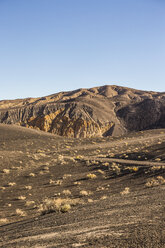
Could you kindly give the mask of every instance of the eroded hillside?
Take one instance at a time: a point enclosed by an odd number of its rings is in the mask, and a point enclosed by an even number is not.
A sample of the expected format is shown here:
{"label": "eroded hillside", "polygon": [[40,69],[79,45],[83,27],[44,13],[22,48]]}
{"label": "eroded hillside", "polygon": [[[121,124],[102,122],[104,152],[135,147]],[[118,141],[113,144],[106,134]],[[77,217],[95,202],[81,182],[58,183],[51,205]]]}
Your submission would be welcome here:
{"label": "eroded hillside", "polygon": [[114,136],[123,134],[129,131],[136,131],[157,128],[165,128],[165,93],[141,91],[113,85],[114,86],[105,86],[88,89],[80,89],[68,92],[63,92],[40,98],[33,98],[13,100],[0,101],[0,122],[7,124],[16,124],[41,130],[64,136],[77,138],[80,137]]}

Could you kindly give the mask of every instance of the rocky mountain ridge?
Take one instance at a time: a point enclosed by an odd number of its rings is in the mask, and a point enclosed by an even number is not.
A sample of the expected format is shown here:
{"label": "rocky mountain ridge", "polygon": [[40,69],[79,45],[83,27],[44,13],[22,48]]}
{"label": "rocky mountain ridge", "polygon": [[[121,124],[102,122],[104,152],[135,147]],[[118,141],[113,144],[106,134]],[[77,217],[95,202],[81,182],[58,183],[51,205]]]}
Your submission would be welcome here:
{"label": "rocky mountain ridge", "polygon": [[23,126],[34,128],[64,136],[77,138],[101,136],[120,135],[130,131],[136,131],[154,128],[165,128],[165,93],[146,91],[142,91],[129,88],[112,85],[103,86],[87,89],[82,89],[66,92],[62,92],[40,98],[32,98],[12,100],[6,100],[0,101],[0,123],[11,124],[17,124]]}

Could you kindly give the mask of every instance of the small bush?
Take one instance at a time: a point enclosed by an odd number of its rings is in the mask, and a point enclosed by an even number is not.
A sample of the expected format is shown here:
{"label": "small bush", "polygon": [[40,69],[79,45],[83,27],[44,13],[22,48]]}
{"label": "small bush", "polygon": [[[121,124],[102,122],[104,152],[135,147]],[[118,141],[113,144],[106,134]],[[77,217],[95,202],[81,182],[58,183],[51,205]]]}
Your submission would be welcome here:
{"label": "small bush", "polygon": [[0,221],[0,225],[2,225],[8,223],[8,219],[6,218],[1,218]]}
{"label": "small bush", "polygon": [[28,207],[35,204],[35,202],[33,201],[26,201],[25,205]]}
{"label": "small bush", "polygon": [[15,186],[17,184],[14,182],[10,182],[9,181],[8,186]]}
{"label": "small bush", "polygon": [[26,187],[25,185],[25,189],[31,190],[32,188],[32,186],[28,185]]}
{"label": "small bush", "polygon": [[81,190],[80,193],[81,196],[86,196],[90,195],[90,192],[89,192],[85,190]]}
{"label": "small bush", "polygon": [[71,191],[69,190],[63,190],[62,194],[63,193],[65,195],[71,195]]}
{"label": "small bush", "polygon": [[81,202],[80,201],[79,199],[73,199],[65,198],[67,199],[58,198],[56,199],[45,199],[41,205],[40,203],[40,205],[38,209],[38,210],[42,215],[54,212],[63,212],[61,213],[68,212],[71,208],[71,206],[73,206]]}
{"label": "small bush", "polygon": [[162,176],[158,176],[155,178],[153,178],[148,181],[145,185],[148,187],[152,187],[157,186],[164,184],[165,184],[165,180]]}
{"label": "small bush", "polygon": [[24,196],[19,196],[18,195],[17,200],[25,200],[27,198]]}
{"label": "small bush", "polygon": [[120,193],[121,195],[125,195],[130,193],[130,189],[131,188],[127,187],[121,192]]}
{"label": "small bush", "polygon": [[23,210],[20,209],[16,209],[16,214],[23,217],[27,215],[26,214]]}
{"label": "small bush", "polygon": [[61,206],[61,210],[59,210],[63,213],[68,212],[71,208],[70,204],[65,204]]}
{"label": "small bush", "polygon": [[10,173],[10,170],[8,169],[3,169],[3,173],[8,174]]}
{"label": "small bush", "polygon": [[87,173],[87,178],[90,179],[95,179],[97,176],[95,174],[89,173],[88,175]]}
{"label": "small bush", "polygon": [[34,173],[30,173],[29,176],[31,177],[35,177],[35,174]]}

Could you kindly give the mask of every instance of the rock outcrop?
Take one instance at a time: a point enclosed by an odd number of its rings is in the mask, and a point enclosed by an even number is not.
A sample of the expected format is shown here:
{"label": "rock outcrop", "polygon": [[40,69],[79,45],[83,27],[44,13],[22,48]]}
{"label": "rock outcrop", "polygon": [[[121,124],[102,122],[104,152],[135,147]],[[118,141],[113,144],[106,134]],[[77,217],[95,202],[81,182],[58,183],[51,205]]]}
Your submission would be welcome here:
{"label": "rock outcrop", "polygon": [[15,124],[38,129],[48,132],[51,132],[63,136],[79,138],[80,137],[92,137],[101,136],[120,135],[130,131],[135,131],[156,128],[165,128],[165,93],[141,91],[113,85],[114,86],[105,86],[88,89],[83,89],[67,92],[63,92],[40,98],[33,98],[13,100],[0,101],[0,123]]}

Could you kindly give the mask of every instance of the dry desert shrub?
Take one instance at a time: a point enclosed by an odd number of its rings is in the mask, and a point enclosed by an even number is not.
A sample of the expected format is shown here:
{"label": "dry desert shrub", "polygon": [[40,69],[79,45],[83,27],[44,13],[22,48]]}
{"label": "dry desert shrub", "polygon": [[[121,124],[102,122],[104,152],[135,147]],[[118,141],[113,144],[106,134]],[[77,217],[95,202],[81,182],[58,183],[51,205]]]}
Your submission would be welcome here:
{"label": "dry desert shrub", "polygon": [[57,160],[61,165],[66,164],[65,159],[64,161],[64,156],[63,155],[59,155]]}
{"label": "dry desert shrub", "polygon": [[106,195],[104,195],[99,199],[104,200],[108,198]]}
{"label": "dry desert shrub", "polygon": [[63,177],[63,179],[66,179],[72,176],[71,174],[64,174]]}
{"label": "dry desert shrub", "polygon": [[59,179],[60,180],[56,180],[54,184],[57,185],[61,185],[63,181]]}
{"label": "dry desert shrub", "polygon": [[26,187],[25,185],[25,189],[31,190],[32,188],[32,186],[28,185]]}
{"label": "dry desert shrub", "polygon": [[111,167],[113,172],[117,175],[119,175],[121,170],[119,164],[118,164],[114,162],[115,163],[112,163]]}
{"label": "dry desert shrub", "polygon": [[68,212],[71,208],[71,206],[78,205],[76,204],[80,203],[80,199],[74,199],[64,198],[66,199],[59,198],[55,199],[51,199],[47,198],[49,199],[45,199],[42,204],[41,203],[38,209],[39,213],[43,215],[48,213],[57,212],[63,212],[61,213]]}
{"label": "dry desert shrub", "polygon": [[108,162],[104,162],[103,161],[102,166],[104,166],[108,167],[109,165],[109,163]]}
{"label": "dry desert shrub", "polygon": [[159,166],[153,165],[155,166],[152,166],[150,170],[152,171],[163,170],[165,169],[165,166]]}
{"label": "dry desert shrub", "polygon": [[98,168],[97,172],[103,175],[104,174],[106,173],[102,170],[100,168],[99,170]]}
{"label": "dry desert shrub", "polygon": [[1,218],[0,221],[0,225],[2,225],[8,223],[8,219],[6,218]]}
{"label": "dry desert shrub", "polygon": [[71,191],[69,190],[63,190],[63,192],[62,193],[67,196],[71,195]]}
{"label": "dry desert shrub", "polygon": [[122,195],[126,195],[130,193],[130,189],[131,188],[127,187],[121,192],[119,193]]}
{"label": "dry desert shrub", "polygon": [[18,200],[25,200],[26,198],[27,197],[20,195],[22,196],[18,196],[17,199]]}
{"label": "dry desert shrub", "polygon": [[161,158],[156,158],[155,161],[157,162],[161,161]]}
{"label": "dry desert shrub", "polygon": [[106,158],[108,156],[105,154],[100,154],[99,157],[102,158]]}
{"label": "dry desert shrub", "polygon": [[78,155],[78,157],[77,155],[75,159],[78,160],[83,160],[84,159],[82,155]]}
{"label": "dry desert shrub", "polygon": [[34,173],[30,173],[29,176],[31,177],[35,177],[35,174]]}
{"label": "dry desert shrub", "polygon": [[15,186],[17,184],[14,182],[10,182],[9,181],[8,186]]}
{"label": "dry desert shrub", "polygon": [[81,196],[88,196],[92,193],[85,190],[81,190],[80,193]]}
{"label": "dry desert shrub", "polygon": [[4,169],[1,171],[5,174],[9,174],[10,172],[10,170],[8,169]]}
{"label": "dry desert shrub", "polygon": [[25,205],[28,207],[35,204],[35,201],[29,201],[31,200],[27,201],[26,201]]}
{"label": "dry desert shrub", "polygon": [[161,176],[157,176],[157,180],[162,184],[165,184],[165,179]]}
{"label": "dry desert shrub", "polygon": [[81,185],[81,182],[76,181],[75,180],[74,185]]}
{"label": "dry desert shrub", "polygon": [[27,215],[26,214],[23,210],[20,209],[16,209],[16,214],[23,217]]}
{"label": "dry desert shrub", "polygon": [[0,187],[0,191],[1,189],[2,191],[6,189],[5,187]]}
{"label": "dry desert shrub", "polygon": [[96,174],[90,173],[88,174],[87,175],[87,179],[94,179],[98,176],[94,175]]}
{"label": "dry desert shrub", "polygon": [[139,168],[134,166],[135,167],[131,167],[129,166],[125,168],[125,170],[129,170],[131,172],[136,172],[140,169]]}
{"label": "dry desert shrub", "polygon": [[157,186],[164,184],[165,184],[165,180],[162,176],[158,176],[155,178],[153,178],[149,180],[148,181],[145,185],[148,187],[152,187]]}
{"label": "dry desert shrub", "polygon": [[135,173],[136,172],[140,169],[139,168],[134,166],[132,169]]}
{"label": "dry desert shrub", "polygon": [[51,179],[49,180],[49,184],[55,184],[55,181]]}

